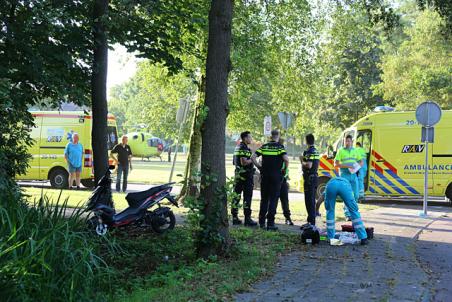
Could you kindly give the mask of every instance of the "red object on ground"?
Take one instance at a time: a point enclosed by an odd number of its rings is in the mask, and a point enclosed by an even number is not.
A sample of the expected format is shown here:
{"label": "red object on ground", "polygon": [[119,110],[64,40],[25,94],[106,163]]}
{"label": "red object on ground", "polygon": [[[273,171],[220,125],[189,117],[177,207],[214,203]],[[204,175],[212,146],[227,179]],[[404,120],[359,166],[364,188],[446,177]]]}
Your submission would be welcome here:
{"label": "red object on ground", "polygon": [[[354,230],[353,225],[343,224],[345,225],[341,225],[341,230],[344,232],[354,232]],[[374,228],[372,227],[367,227],[365,228],[367,235],[368,239],[373,239],[374,235]]]}

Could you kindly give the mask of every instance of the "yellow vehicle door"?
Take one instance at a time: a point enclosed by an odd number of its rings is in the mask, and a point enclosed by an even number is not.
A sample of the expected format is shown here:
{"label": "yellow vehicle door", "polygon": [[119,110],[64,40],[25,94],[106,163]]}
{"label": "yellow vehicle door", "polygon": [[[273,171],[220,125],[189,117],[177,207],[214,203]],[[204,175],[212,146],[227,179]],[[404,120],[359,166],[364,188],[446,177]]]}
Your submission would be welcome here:
{"label": "yellow vehicle door", "polygon": [[446,124],[446,120],[444,120],[442,124],[441,121],[435,128],[435,132],[434,143],[430,145],[430,152],[432,159],[432,165],[430,172],[433,177],[433,193],[436,195],[443,196],[449,184],[452,183],[452,141],[451,137],[452,133],[452,125],[449,121],[449,125]]}

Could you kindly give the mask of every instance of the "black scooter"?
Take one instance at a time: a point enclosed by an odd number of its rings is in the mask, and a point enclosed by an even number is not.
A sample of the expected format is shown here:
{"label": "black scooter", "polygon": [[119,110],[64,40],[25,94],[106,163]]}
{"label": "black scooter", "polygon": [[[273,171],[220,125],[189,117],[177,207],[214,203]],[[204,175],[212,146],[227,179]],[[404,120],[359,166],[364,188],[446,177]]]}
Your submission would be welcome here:
{"label": "black scooter", "polygon": [[[88,226],[98,234],[102,236],[106,234],[109,228],[125,226],[150,227],[157,233],[163,233],[174,228],[176,220],[175,216],[169,207],[163,207],[159,204],[163,199],[167,199],[178,208],[177,200],[170,193],[174,183],[170,183],[154,187],[142,192],[128,193],[126,197],[129,207],[119,213],[116,213],[112,197],[111,186],[111,172],[109,167],[88,200],[86,206],[86,210],[95,213],[88,221]],[[159,207],[154,210],[148,210],[155,205]]]}

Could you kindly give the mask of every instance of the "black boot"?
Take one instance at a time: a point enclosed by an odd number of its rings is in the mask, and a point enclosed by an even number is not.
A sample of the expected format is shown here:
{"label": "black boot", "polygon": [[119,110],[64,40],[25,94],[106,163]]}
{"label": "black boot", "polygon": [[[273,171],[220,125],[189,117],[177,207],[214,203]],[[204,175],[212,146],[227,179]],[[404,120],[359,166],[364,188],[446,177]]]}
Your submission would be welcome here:
{"label": "black boot", "polygon": [[245,216],[245,220],[244,224],[245,226],[249,226],[252,227],[257,226],[257,222],[256,222],[253,220],[252,220],[250,216]]}
{"label": "black boot", "polygon": [[290,217],[288,218],[286,218],[285,223],[287,225],[293,226],[294,224],[291,219]]}
{"label": "black boot", "polygon": [[361,245],[368,245],[369,243],[368,239],[361,239]]}
{"label": "black boot", "polygon": [[277,227],[273,224],[267,224],[267,231],[277,231],[278,229],[278,227]]}
{"label": "black boot", "polygon": [[232,224],[235,225],[241,225],[242,223],[242,221],[237,217],[239,216],[233,216],[232,220]]}

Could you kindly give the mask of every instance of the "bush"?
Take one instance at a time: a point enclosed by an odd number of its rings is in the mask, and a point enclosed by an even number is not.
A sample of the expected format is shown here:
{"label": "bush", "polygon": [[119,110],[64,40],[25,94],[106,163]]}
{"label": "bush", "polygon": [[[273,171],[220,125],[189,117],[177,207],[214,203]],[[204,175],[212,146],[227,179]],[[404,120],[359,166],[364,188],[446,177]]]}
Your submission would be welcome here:
{"label": "bush", "polygon": [[109,268],[98,255],[99,240],[106,240],[95,238],[86,233],[80,209],[70,213],[66,213],[66,203],[51,205],[45,196],[32,206],[27,206],[16,194],[2,194],[0,204],[0,295],[3,301],[84,301],[107,300],[107,297],[94,297],[95,293],[111,291],[108,280]]}

